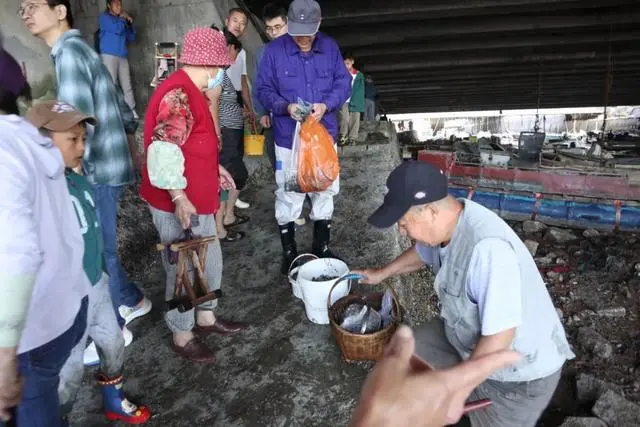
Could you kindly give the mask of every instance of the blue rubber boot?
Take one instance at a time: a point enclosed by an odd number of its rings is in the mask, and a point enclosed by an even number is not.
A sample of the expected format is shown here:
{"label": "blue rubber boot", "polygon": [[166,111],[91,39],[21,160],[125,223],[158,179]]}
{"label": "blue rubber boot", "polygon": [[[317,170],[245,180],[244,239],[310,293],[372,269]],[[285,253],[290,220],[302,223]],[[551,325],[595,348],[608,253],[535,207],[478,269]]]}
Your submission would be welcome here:
{"label": "blue rubber boot", "polygon": [[151,416],[149,409],[145,406],[132,404],[126,397],[123,390],[123,376],[110,379],[100,373],[97,377],[98,381],[102,388],[104,412],[106,418],[111,421],[121,421],[128,424],[144,424]]}

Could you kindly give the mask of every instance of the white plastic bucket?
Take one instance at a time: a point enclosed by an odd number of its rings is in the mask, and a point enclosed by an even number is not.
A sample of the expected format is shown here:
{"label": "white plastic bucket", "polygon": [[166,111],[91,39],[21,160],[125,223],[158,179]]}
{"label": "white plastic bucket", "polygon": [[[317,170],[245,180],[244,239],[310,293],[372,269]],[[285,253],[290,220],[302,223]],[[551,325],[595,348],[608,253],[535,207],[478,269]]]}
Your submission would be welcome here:
{"label": "white plastic bucket", "polygon": [[308,253],[306,254],[302,254],[295,258],[292,262],[289,268],[288,277],[289,283],[291,284],[292,288],[293,295],[297,298],[302,300],[303,298],[302,291],[298,282],[297,281],[297,277],[299,270],[304,263],[298,265],[294,268],[292,268],[297,262],[299,260],[303,258],[310,258],[311,261],[319,258],[316,255]]}
{"label": "white plastic bucket", "polygon": [[[301,289],[307,317],[312,322],[318,324],[329,324],[327,302],[330,290],[337,280],[349,273],[348,266],[341,260],[329,258],[323,258],[308,262],[301,266],[298,271],[297,282]],[[349,293],[349,281],[345,280],[338,284],[332,293],[332,299],[331,304]],[[330,276],[335,277],[335,279],[324,281],[313,281],[313,279],[322,276]]]}

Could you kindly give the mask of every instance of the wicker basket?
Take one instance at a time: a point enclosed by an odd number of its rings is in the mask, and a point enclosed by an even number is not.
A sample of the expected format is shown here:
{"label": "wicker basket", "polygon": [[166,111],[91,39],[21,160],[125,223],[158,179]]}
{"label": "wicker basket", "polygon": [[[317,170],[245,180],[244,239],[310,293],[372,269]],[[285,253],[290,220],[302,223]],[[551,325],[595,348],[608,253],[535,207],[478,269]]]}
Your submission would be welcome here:
{"label": "wicker basket", "polygon": [[346,276],[334,284],[329,294],[328,304],[329,317],[332,333],[342,353],[343,358],[348,362],[360,360],[378,361],[382,358],[385,346],[392,336],[401,320],[401,309],[397,294],[392,287],[388,286],[392,293],[394,302],[391,322],[386,328],[371,334],[357,334],[349,332],[340,326],[344,311],[349,304],[356,303],[363,303],[377,310],[381,308],[383,292],[370,292],[346,295],[331,305],[331,293],[339,282],[350,277]]}

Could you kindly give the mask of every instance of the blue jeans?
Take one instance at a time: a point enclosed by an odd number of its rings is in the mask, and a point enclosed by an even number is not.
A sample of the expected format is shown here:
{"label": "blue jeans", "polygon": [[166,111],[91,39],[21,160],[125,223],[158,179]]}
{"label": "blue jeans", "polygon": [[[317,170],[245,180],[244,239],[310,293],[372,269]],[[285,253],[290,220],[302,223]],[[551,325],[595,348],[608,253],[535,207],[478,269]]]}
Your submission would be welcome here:
{"label": "blue jeans", "polygon": [[[18,358],[20,373],[24,381],[22,399],[15,412],[16,417],[15,421],[17,426],[24,427],[61,427],[61,412],[58,394],[59,376],[60,371],[69,356],[72,349],[82,337],[87,326],[87,318],[88,298],[85,296],[72,326],[64,333],[46,344],[19,355]],[[0,420],[0,426],[5,427],[4,423]]]}
{"label": "blue jeans", "polygon": [[110,277],[109,282],[109,288],[112,301],[118,322],[121,328],[124,326],[124,320],[120,315],[118,308],[122,305],[131,307],[135,306],[142,300],[143,296],[142,292],[128,278],[119,261],[116,236],[117,228],[117,213],[118,205],[122,192],[123,186],[114,186],[97,184],[93,186],[97,212],[101,227],[104,244],[104,255],[107,272]]}

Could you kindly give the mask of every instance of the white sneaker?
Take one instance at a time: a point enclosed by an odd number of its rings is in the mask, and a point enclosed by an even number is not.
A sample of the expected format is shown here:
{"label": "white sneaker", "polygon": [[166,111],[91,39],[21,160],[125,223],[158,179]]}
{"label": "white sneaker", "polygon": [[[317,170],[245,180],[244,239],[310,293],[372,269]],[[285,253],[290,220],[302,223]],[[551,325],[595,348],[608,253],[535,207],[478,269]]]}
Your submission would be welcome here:
{"label": "white sneaker", "polygon": [[239,209],[248,209],[250,206],[250,204],[246,202],[245,202],[238,198],[235,203],[235,207]]}
{"label": "white sneaker", "polygon": [[95,343],[96,342],[92,342],[85,350],[83,356],[83,362],[85,366],[97,366],[100,362],[99,357]]}
{"label": "white sneaker", "polygon": [[301,226],[305,225],[306,224],[306,220],[304,216],[301,217],[295,220],[296,225]]}
{"label": "white sneaker", "polygon": [[147,314],[151,311],[152,305],[151,301],[144,296],[143,299],[142,304],[139,304],[133,307],[130,307],[122,305],[119,308],[119,312],[121,316],[125,321],[125,325],[128,324],[135,319],[143,316]]}
{"label": "white sneaker", "polygon": [[126,348],[127,347],[132,343],[133,339],[133,335],[131,331],[125,326],[124,328],[123,326],[122,332],[124,340],[124,344]]}

